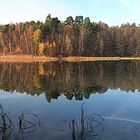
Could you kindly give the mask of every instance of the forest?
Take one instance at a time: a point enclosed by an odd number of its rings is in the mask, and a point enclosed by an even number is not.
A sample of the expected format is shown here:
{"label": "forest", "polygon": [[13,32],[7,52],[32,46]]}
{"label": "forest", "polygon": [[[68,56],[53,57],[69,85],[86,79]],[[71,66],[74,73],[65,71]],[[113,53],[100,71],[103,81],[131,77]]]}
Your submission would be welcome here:
{"label": "forest", "polygon": [[38,56],[59,57],[76,56],[101,57],[99,56],[106,57],[116,56],[123,57],[140,57],[140,26],[137,26],[135,23],[131,24],[127,23],[120,26],[114,26],[110,27],[105,23],[101,22],[97,23],[91,21],[89,17],[77,16],[74,18],[71,16],[67,17],[65,21],[61,21],[56,17],[52,18],[49,13],[44,22],[37,21],[33,21],[22,23],[10,24],[4,25],[0,25],[0,55],[29,55]]}

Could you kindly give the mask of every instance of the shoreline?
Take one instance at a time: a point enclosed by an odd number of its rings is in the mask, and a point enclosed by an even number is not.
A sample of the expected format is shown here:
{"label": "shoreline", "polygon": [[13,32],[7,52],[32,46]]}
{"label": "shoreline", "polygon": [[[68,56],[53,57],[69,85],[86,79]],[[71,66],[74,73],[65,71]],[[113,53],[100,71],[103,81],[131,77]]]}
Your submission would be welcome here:
{"label": "shoreline", "polygon": [[40,56],[22,55],[0,55],[0,62],[54,62],[58,61],[73,62],[90,62],[94,61],[92,62],[97,61],[113,61],[128,60],[140,60],[140,57],[82,57],[78,56],[64,57],[60,58],[56,57],[52,57]]}

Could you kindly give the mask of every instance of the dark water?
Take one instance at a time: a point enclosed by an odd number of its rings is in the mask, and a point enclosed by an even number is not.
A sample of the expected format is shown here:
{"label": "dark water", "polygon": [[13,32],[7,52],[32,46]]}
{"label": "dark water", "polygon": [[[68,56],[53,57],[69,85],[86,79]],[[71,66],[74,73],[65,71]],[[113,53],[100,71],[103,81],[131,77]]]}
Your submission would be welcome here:
{"label": "dark water", "polygon": [[124,140],[140,140],[140,91],[139,93],[140,85],[140,62],[130,61],[120,61],[114,62],[110,61],[108,62],[73,63],[27,63],[29,64],[21,63],[0,63],[0,102],[1,106],[0,117],[0,138],[6,139],[47,140]]}

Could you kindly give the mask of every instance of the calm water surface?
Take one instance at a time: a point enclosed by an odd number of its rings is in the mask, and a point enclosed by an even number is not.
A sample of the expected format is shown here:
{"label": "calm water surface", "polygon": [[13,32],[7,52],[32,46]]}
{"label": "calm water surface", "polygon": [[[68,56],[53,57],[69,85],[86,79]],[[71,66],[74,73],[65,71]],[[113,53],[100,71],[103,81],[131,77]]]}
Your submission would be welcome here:
{"label": "calm water surface", "polygon": [[[130,61],[120,61],[114,62],[111,61],[107,62],[74,63],[0,63],[0,102],[1,106],[0,117],[0,139],[24,139],[28,140],[32,139],[37,140],[115,140],[140,140],[140,91],[139,93],[140,85],[140,62]],[[4,112],[8,117],[5,116],[6,124],[7,128],[4,130],[2,115]],[[8,122],[12,122],[13,126]]]}

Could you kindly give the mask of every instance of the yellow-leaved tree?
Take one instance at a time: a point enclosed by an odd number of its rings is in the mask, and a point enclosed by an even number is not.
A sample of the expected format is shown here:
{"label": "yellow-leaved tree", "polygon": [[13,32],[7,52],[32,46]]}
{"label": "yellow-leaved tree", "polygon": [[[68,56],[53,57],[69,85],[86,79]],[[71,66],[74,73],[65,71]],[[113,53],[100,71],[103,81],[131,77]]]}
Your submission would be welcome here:
{"label": "yellow-leaved tree", "polygon": [[44,53],[45,45],[42,41],[40,44],[39,42],[39,46],[38,51],[39,55],[43,55]]}
{"label": "yellow-leaved tree", "polygon": [[42,33],[40,29],[36,29],[38,30],[34,31],[33,36],[33,42],[36,48],[35,54],[35,56],[38,49],[37,46],[38,48],[40,41],[41,43],[41,37]]}

